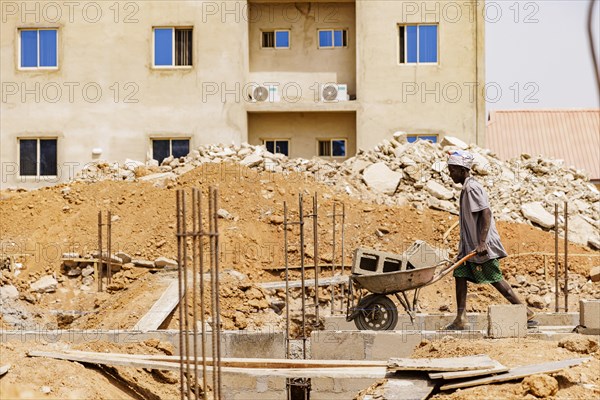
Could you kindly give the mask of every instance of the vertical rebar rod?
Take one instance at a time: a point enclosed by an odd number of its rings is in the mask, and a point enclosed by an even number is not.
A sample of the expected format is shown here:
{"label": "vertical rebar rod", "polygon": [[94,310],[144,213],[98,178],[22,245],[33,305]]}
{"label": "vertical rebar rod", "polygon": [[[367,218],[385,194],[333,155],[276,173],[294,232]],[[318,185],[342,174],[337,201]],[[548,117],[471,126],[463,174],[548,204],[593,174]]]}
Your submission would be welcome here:
{"label": "vertical rebar rod", "polygon": [[199,202],[199,191],[195,187],[192,192],[192,313],[193,335],[193,353],[194,357],[193,361],[194,371],[194,398],[198,400],[198,356],[197,351],[198,347],[197,338],[198,334],[197,321],[197,294],[198,290],[197,285],[197,271],[199,234],[200,230],[198,226]]}
{"label": "vertical rebar rod", "polygon": [[315,327],[319,327],[319,284],[318,284],[320,272],[319,258],[318,245],[319,244],[318,237],[318,195],[316,192],[313,197],[313,251],[315,286]]}
{"label": "vertical rebar rod", "polygon": [[[332,279],[335,275],[336,267],[336,218],[337,217],[336,212],[336,202],[333,203],[332,228],[332,237],[333,235],[332,242]],[[332,280],[332,284],[330,285],[331,297],[331,315],[334,315],[335,307],[334,303],[335,301],[335,296],[334,292],[335,286]]]}
{"label": "vertical rebar rod", "polygon": [[558,260],[558,205],[559,204],[555,203],[555,232],[555,290],[555,312],[559,313],[559,279],[558,275],[559,271]]}
{"label": "vertical rebar rod", "polygon": [[306,359],[306,317],[305,300],[306,296],[305,279],[305,262],[304,255],[305,251],[304,242],[304,222],[303,201],[303,197],[301,192],[299,195],[299,211],[300,239],[300,246],[301,282],[301,305],[302,309],[301,312],[302,328],[303,358]]}
{"label": "vertical rebar rod", "polygon": [[187,229],[187,219],[186,200],[184,194],[184,200],[182,206],[182,229],[184,236],[182,245],[183,257],[183,267],[182,271],[183,277],[183,289],[184,315],[185,337],[185,341],[186,371],[187,393],[188,400],[191,398],[191,387],[190,383],[191,379],[189,339],[189,312],[190,308],[187,294],[188,288],[188,268],[187,257],[188,247],[187,240],[189,236]]}
{"label": "vertical rebar rod", "polygon": [[98,241],[99,253],[97,266],[98,276],[98,292],[102,292],[103,267],[102,256],[103,247],[102,244],[102,211],[98,211]]}
{"label": "vertical rebar rod", "polygon": [[183,234],[181,231],[181,205],[183,193],[180,189],[176,193],[176,218],[177,240],[178,279],[178,294],[180,299],[178,308],[179,312],[179,334],[180,376],[180,399],[182,400],[185,398],[184,373],[183,360],[184,362],[183,335],[183,305],[181,300],[183,295],[182,280],[182,269],[181,244],[184,239]]}
{"label": "vertical rebar rod", "polygon": [[218,379],[218,394],[217,398],[221,399],[222,388],[221,371],[221,330],[220,307],[220,295],[219,290],[220,286],[219,277],[220,273],[219,268],[219,241],[218,220],[218,216],[217,212],[218,208],[218,191],[216,188],[212,188],[213,204],[213,208],[214,230],[213,234],[215,243],[215,259],[214,266],[216,279],[215,280],[215,294],[217,317],[217,358],[216,362]]}
{"label": "vertical rebar rod", "polygon": [[[289,269],[288,246],[288,237],[287,233],[288,227],[288,215],[287,202],[284,201],[284,253],[285,275],[285,298],[286,320],[286,359],[289,359],[291,354],[290,343],[290,324],[289,320],[290,316],[289,307]],[[289,396],[289,389],[288,391],[288,398]]]}
{"label": "vertical rebar rod", "polygon": [[564,203],[564,264],[564,311],[568,313],[568,291],[569,293],[568,284],[568,204],[566,200]]}
{"label": "vertical rebar rod", "polygon": [[112,212],[109,210],[107,214],[107,284],[111,284],[112,278],[112,262],[111,258],[112,246],[111,240],[112,234]]}
{"label": "vertical rebar rod", "polygon": [[215,297],[215,280],[214,257],[215,248],[214,247],[214,238],[212,234],[214,230],[214,221],[212,217],[213,213],[213,199],[209,192],[208,201],[209,199],[209,216],[208,214],[209,226],[210,260],[211,288],[211,311],[212,329],[211,334],[213,366],[212,370],[213,390],[213,398],[218,399],[218,393],[217,374],[215,362],[217,358],[217,348],[216,343],[217,339]]}
{"label": "vertical rebar rod", "polygon": [[[345,271],[345,219],[346,215],[345,210],[345,203],[342,203],[342,211],[341,234],[341,274],[343,278]],[[343,300],[345,297],[346,287],[346,283],[343,283],[341,287],[340,310],[342,313],[344,308]]]}
{"label": "vertical rebar rod", "polygon": [[207,391],[207,382],[206,343],[206,323],[205,316],[206,310],[204,298],[205,289],[204,270],[204,238],[203,223],[202,200],[202,196],[201,193],[198,197],[198,207],[199,213],[198,218],[199,232],[200,234],[199,239],[199,255],[200,295],[201,313],[200,317],[201,323],[201,336],[202,368],[203,396],[205,400],[208,398]]}

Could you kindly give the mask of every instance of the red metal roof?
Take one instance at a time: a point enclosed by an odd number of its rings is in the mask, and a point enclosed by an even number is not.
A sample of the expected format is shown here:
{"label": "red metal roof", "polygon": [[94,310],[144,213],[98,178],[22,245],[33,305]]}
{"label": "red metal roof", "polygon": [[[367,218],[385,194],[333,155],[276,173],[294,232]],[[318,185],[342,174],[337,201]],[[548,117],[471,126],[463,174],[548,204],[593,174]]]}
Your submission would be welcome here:
{"label": "red metal roof", "polygon": [[525,152],[533,156],[544,156],[564,160],[566,166],[573,166],[586,172],[591,180],[600,180],[600,109],[580,110],[562,110],[532,110],[492,111],[487,125],[485,146],[497,154],[499,158],[506,160],[519,156]]}

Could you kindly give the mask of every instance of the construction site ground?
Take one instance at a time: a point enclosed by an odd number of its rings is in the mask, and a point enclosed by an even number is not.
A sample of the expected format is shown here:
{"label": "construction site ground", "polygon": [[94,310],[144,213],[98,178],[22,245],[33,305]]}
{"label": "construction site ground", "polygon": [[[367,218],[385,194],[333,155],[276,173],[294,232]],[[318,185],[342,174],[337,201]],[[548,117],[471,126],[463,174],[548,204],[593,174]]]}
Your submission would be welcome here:
{"label": "construction site ground", "polygon": [[[12,284],[19,290],[20,298],[4,303],[0,329],[131,329],[160,296],[176,273],[129,267],[116,273],[109,291],[98,293],[95,285],[83,286],[80,277],[69,277],[61,273],[61,254],[73,252],[84,254],[97,250],[97,215],[99,210],[112,210],[112,249],[124,251],[135,257],[150,260],[163,256],[176,259],[175,218],[175,190],[196,187],[206,191],[211,184],[219,187],[219,207],[229,212],[229,217],[219,220],[221,236],[221,299],[223,330],[281,330],[285,327],[284,313],[274,311],[273,300],[282,297],[282,290],[269,293],[255,285],[261,282],[282,281],[284,260],[283,243],[283,205],[286,201],[293,218],[297,218],[298,194],[302,191],[308,209],[313,194],[318,193],[320,215],[318,227],[320,264],[340,263],[340,230],[337,231],[336,255],[332,255],[332,211],[334,202],[345,203],[345,266],[348,275],[353,249],[363,246],[399,254],[417,239],[453,250],[458,243],[458,227],[443,238],[458,216],[439,211],[365,203],[304,176],[291,179],[277,173],[260,173],[235,167],[236,173],[220,174],[221,166],[215,165],[215,173],[199,167],[162,188],[147,182],[80,182],[32,191],[2,191],[0,205],[0,236],[5,254],[28,254],[16,258],[24,265],[18,276],[3,270],[1,285]],[[27,357],[25,353],[33,348],[61,347],[69,344],[17,343],[0,343],[0,364],[12,364],[11,371],[0,381],[3,398],[40,398],[40,387],[48,386],[52,390],[43,398],[146,398],[150,392],[160,398],[178,398],[178,375],[119,367],[103,369],[66,361]],[[541,254],[554,254],[554,235],[531,225],[498,222],[499,233],[510,256],[502,261],[504,276],[524,300],[531,295],[552,296],[538,311],[554,311],[554,256]],[[556,342],[519,339],[458,341],[442,340],[422,345],[413,357],[442,357],[487,353],[507,366],[577,357],[577,353],[558,347]],[[577,311],[579,299],[600,299],[600,284],[587,281],[590,269],[599,264],[598,252],[572,242],[569,246],[569,311]],[[555,397],[584,399],[600,396],[600,356],[596,348],[591,362],[565,372],[559,379],[560,389]],[[421,310],[430,313],[455,310],[453,277],[447,278],[421,291]],[[519,382],[484,386],[438,395],[434,398],[526,398]],[[467,312],[487,312],[487,305],[507,303],[490,285],[476,286],[470,285]],[[133,345],[98,343],[76,346],[82,350],[146,353],[169,352],[168,346],[147,341]],[[30,284],[47,274],[55,274],[59,282],[56,292],[40,294],[30,293]],[[297,228],[289,232],[290,265],[299,265],[300,248]],[[304,250],[309,267],[313,262],[312,231],[307,226],[307,245]],[[327,310],[330,293],[326,287],[320,293],[323,309]],[[161,327],[177,329],[176,314]],[[331,276],[331,269],[324,268],[321,276]],[[299,270],[293,270],[291,279],[299,279]],[[307,268],[307,277],[312,279],[314,269]],[[75,317],[65,319],[64,313]]]}

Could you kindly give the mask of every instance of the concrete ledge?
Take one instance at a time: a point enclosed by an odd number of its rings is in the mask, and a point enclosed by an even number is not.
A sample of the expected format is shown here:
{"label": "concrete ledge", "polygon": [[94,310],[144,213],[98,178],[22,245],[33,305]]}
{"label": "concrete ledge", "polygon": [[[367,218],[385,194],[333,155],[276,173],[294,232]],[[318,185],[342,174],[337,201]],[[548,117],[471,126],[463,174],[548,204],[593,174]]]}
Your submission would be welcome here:
{"label": "concrete ledge", "polygon": [[[414,325],[410,321],[410,317],[404,313],[400,313],[396,331],[415,330],[438,330],[443,328],[452,322],[455,318],[455,314],[446,313],[442,314],[416,314]],[[579,313],[575,312],[567,313],[537,313],[535,319],[539,322],[540,326],[574,326],[579,324]],[[340,331],[341,330],[357,330],[353,321],[347,322],[344,316],[331,316],[325,317],[324,330]],[[488,326],[487,313],[467,313],[468,328],[475,330],[485,330]]]}
{"label": "concrete ledge", "polygon": [[[178,331],[170,330],[146,331],[148,332],[121,330],[45,330],[41,329],[36,331],[14,331],[0,330],[0,342],[43,343],[55,343],[59,342],[82,343],[98,342],[102,341],[120,344],[142,342],[149,339],[158,339],[172,344],[178,354],[179,350],[179,336]],[[221,338],[221,356],[229,358],[285,358],[285,334],[280,332],[223,331]],[[211,333],[206,333],[208,356],[212,348]],[[199,357],[201,353],[201,339],[199,334],[197,341]],[[189,334],[188,338],[191,348],[193,345],[193,334]]]}

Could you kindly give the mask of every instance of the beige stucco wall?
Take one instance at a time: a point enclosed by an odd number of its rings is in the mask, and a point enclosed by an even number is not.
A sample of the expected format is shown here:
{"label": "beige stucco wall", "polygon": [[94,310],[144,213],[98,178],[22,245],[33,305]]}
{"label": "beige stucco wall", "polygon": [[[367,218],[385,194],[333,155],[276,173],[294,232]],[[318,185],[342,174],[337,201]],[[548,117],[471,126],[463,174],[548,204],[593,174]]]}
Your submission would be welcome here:
{"label": "beige stucco wall", "polygon": [[[239,8],[239,13],[223,14],[220,3],[201,1],[132,3],[127,9],[121,1],[118,16],[114,10],[114,2],[96,2],[86,8],[88,1],[69,6],[61,2],[35,1],[26,5],[33,13],[24,13],[20,2],[2,2],[2,25],[0,33],[0,52],[2,77],[1,130],[2,188],[24,183],[12,173],[17,161],[18,137],[45,135],[54,135],[59,138],[58,153],[59,168],[65,164],[81,166],[92,159],[92,148],[103,148],[102,159],[121,162],[128,158],[145,161],[152,136],[184,136],[192,138],[192,145],[217,142],[228,143],[245,141],[247,133],[245,104],[232,93],[223,99],[223,88],[234,89],[235,83],[247,80],[248,66],[248,23],[241,13],[246,1],[227,1],[229,9]],[[18,27],[59,27],[59,69],[54,71],[19,71],[18,66]],[[153,26],[193,26],[193,68],[158,70],[152,68]],[[57,12],[50,3],[60,6],[61,18],[55,23]],[[33,91],[22,99],[23,88]],[[6,8],[7,3],[14,5],[18,8]],[[62,93],[57,97],[57,87]],[[102,94],[95,94],[98,87]],[[27,186],[38,186],[33,182]]]}
{"label": "beige stucco wall", "polygon": [[[484,82],[484,31],[481,10],[484,2],[478,2],[480,10],[475,13],[474,2],[437,1],[433,2],[370,0],[357,0],[356,4],[358,48],[357,81],[361,108],[358,113],[357,135],[359,148],[369,148],[399,130],[411,133],[432,133],[457,136],[468,142],[477,142],[477,128],[481,137],[485,128],[485,102],[481,91],[474,94],[474,82]],[[400,65],[398,61],[398,24],[421,22],[439,23],[438,61],[437,65]]]}
{"label": "beige stucco wall", "polygon": [[[251,2],[249,14],[249,49],[250,71],[253,79],[259,83],[278,82],[283,86],[290,82],[297,82],[302,91],[302,98],[309,100],[317,90],[320,83],[347,83],[349,93],[356,94],[356,26],[355,6],[354,2],[298,2],[278,3]],[[348,48],[318,49],[318,29],[348,29]],[[261,49],[261,31],[274,30],[290,30],[290,49]]]}
{"label": "beige stucco wall", "polygon": [[[353,156],[356,151],[356,112],[310,112],[292,113],[281,112],[277,113],[248,113],[249,144],[262,145],[263,140],[274,139],[290,139],[290,157],[313,158],[317,153],[317,139],[347,139],[347,156]],[[332,159],[343,161],[349,157],[341,158],[336,157]]]}

